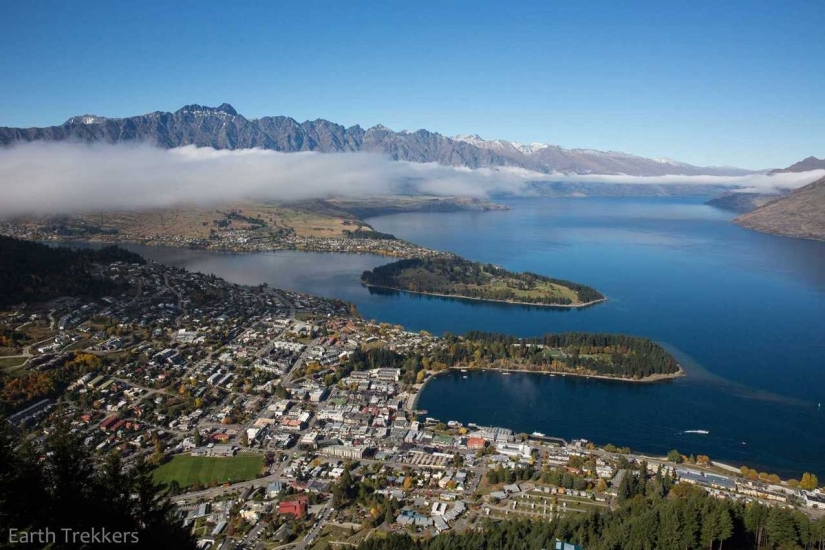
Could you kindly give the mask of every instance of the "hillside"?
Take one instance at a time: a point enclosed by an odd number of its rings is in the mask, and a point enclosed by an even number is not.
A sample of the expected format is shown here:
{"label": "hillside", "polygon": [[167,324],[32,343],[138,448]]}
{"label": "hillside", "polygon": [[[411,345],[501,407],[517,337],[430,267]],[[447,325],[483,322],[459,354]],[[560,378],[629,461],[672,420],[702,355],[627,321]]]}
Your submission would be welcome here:
{"label": "hillside", "polygon": [[519,304],[578,307],[605,300],[604,296],[595,289],[576,283],[526,272],[514,273],[490,264],[483,264],[459,258],[434,258],[420,259],[416,258],[394,262],[362,273],[361,281],[366,285],[412,292]]}
{"label": "hillside", "polygon": [[286,116],[269,116],[250,120],[238,113],[231,105],[225,103],[217,107],[188,105],[174,112],[156,112],[124,118],[111,118],[89,115],[71,117],[62,125],[39,128],[0,128],[0,145],[36,141],[65,141],[118,143],[125,142],[147,142],[166,148],[190,145],[220,149],[260,148],[284,152],[314,151],[326,153],[363,151],[380,153],[396,160],[472,168],[495,167],[519,168],[546,174],[558,173],[577,174],[622,174],[635,176],[688,175],[744,175],[752,172],[730,167],[699,167],[667,159],[653,159],[612,151],[606,152],[587,149],[565,149],[556,145],[534,144],[528,146],[502,140],[488,141],[476,136],[458,136],[452,138],[426,130],[395,132],[379,124],[366,130],[357,125],[348,128],[323,119],[301,122]]}
{"label": "hillside", "polygon": [[54,248],[41,244],[0,236],[0,306],[17,304],[22,302],[43,301],[65,295],[74,296],[100,296],[122,290],[112,283],[95,277],[90,265],[95,262],[109,263],[119,261],[134,263],[144,263],[143,259],[137,255],[116,247],[108,247],[98,250],[82,249]]}
{"label": "hillside", "polygon": [[817,181],[796,190],[781,198],[766,204],[751,212],[738,217],[734,221],[741,226],[756,230],[785,236],[821,240],[825,240],[825,177]]}
{"label": "hillside", "polygon": [[743,213],[750,212],[782,196],[775,194],[748,193],[727,192],[720,196],[706,201],[705,204],[719,208],[736,212]]}

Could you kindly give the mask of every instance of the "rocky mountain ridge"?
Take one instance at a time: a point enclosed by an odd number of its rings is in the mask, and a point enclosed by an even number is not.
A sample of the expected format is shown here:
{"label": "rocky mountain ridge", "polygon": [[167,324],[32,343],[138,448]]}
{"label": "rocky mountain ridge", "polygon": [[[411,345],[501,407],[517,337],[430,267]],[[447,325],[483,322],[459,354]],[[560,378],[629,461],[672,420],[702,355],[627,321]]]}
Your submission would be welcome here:
{"label": "rocky mountain ridge", "polygon": [[300,123],[291,117],[277,116],[248,119],[238,113],[231,105],[225,103],[215,108],[196,104],[185,106],[174,113],[157,111],[142,115],[123,118],[109,118],[90,114],[71,117],[63,125],[40,128],[20,128],[0,127],[0,145],[36,141],[65,141],[118,143],[125,142],[147,142],[166,148],[190,145],[220,149],[260,148],[283,152],[315,151],[324,153],[361,151],[381,153],[394,160],[424,163],[436,162],[443,165],[469,168],[522,169],[544,174],[618,174],[631,176],[702,175],[734,176],[747,174],[751,171],[727,167],[699,167],[665,159],[652,159],[624,153],[565,148],[541,143],[527,145],[501,140],[488,141],[476,136],[459,136],[452,138],[423,129],[412,132],[404,131],[396,132],[379,124],[366,130],[357,125],[348,127],[321,119]]}

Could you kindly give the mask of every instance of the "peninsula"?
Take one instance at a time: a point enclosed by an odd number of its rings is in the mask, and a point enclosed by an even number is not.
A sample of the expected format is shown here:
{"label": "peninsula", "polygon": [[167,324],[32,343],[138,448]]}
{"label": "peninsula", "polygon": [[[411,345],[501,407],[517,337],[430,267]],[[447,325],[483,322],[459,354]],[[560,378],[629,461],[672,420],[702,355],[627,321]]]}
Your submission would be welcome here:
{"label": "peninsula", "polygon": [[432,257],[400,260],[362,273],[361,282],[369,286],[440,296],[516,304],[579,308],[595,304],[606,299],[599,291],[578,283],[544,276],[528,272],[515,273],[494,265],[474,262],[458,257]]}

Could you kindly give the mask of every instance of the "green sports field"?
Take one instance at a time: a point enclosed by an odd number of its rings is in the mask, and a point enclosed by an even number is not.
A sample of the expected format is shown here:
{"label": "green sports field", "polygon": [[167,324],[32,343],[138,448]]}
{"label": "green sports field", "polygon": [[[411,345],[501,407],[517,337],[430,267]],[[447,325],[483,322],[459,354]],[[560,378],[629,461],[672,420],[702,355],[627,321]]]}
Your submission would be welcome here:
{"label": "green sports field", "polygon": [[264,456],[256,454],[242,454],[232,457],[202,457],[187,455],[178,455],[155,470],[153,474],[155,482],[167,484],[174,480],[183,488],[193,485],[207,485],[243,481],[256,478],[262,467]]}

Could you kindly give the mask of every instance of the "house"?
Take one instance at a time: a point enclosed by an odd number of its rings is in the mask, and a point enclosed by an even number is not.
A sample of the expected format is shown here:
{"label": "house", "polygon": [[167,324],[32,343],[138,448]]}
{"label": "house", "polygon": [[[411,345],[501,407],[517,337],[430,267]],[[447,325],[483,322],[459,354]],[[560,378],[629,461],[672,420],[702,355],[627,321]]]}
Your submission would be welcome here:
{"label": "house", "polygon": [[802,491],[802,497],[807,507],[817,509],[825,509],[825,494],[818,492]]}
{"label": "house", "polygon": [[486,441],[480,437],[470,437],[467,441],[467,449],[482,449],[486,446]]}
{"label": "house", "polygon": [[284,501],[280,502],[278,510],[279,514],[284,515],[290,515],[297,519],[305,517],[307,513],[307,496],[303,496],[292,500]]}

